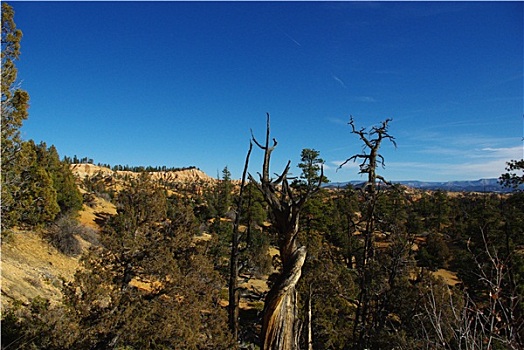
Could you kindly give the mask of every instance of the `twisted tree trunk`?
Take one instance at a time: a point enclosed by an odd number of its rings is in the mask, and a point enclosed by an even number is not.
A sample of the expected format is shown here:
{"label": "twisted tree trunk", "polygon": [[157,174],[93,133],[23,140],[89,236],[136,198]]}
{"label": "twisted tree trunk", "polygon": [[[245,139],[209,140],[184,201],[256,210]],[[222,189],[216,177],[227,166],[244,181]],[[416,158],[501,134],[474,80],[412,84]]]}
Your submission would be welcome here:
{"label": "twisted tree trunk", "polygon": [[[250,178],[257,186],[263,195],[265,200],[268,204],[273,218],[273,225],[278,235],[279,251],[282,262],[282,272],[266,297],[264,311],[261,338],[261,349],[266,350],[287,350],[298,349],[299,341],[297,295],[296,286],[301,276],[301,271],[307,254],[306,247],[299,244],[297,238],[299,227],[299,218],[300,212],[307,199],[320,187],[320,180],[317,186],[310,187],[305,191],[297,193],[289,185],[287,176],[290,166],[289,162],[280,176],[274,180],[270,178],[269,168],[271,154],[278,142],[273,138],[273,145],[269,146],[270,134],[270,119],[268,113],[265,144],[261,145],[253,136],[252,138],[256,145],[264,151],[263,172],[259,174],[260,182],[256,181],[251,175]],[[320,179],[324,178],[322,173]]]}
{"label": "twisted tree trunk", "polygon": [[306,257],[306,248],[303,246],[296,250],[289,262],[287,267],[283,272],[266,297],[262,329],[262,333],[263,349],[298,349],[298,341],[297,318],[298,314],[296,285],[301,276],[301,270]]}

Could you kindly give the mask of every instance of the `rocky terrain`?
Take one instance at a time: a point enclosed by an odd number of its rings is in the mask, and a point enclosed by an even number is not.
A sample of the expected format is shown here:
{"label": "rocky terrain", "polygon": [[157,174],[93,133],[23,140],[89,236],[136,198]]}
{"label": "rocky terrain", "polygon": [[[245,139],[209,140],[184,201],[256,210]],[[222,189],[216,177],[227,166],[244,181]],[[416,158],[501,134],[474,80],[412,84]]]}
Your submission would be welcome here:
{"label": "rocky terrain", "polygon": [[[190,183],[211,183],[215,181],[215,179],[209,176],[199,169],[184,169],[186,170],[172,171],[159,171],[150,173],[153,180],[162,180],[171,182]],[[86,177],[91,177],[98,174],[104,177],[111,177],[115,176],[120,177],[128,176],[135,177],[140,173],[129,171],[114,171],[106,167],[103,167],[91,164],[72,164],[71,167],[72,171],[79,179],[83,179]]]}

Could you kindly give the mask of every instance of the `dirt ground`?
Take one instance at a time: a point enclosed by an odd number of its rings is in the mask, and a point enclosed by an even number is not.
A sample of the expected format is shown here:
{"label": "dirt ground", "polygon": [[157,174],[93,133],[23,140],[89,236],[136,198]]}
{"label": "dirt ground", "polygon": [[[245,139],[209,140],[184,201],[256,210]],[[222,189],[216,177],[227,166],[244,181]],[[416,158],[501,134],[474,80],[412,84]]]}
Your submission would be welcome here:
{"label": "dirt ground", "polygon": [[46,242],[36,232],[20,231],[15,231],[7,240],[2,243],[1,260],[1,305],[3,311],[13,300],[19,300],[25,303],[38,296],[49,299],[53,303],[61,300],[61,293],[62,279],[71,280],[79,266],[79,258],[68,257],[60,253]]}
{"label": "dirt ground", "polygon": [[434,276],[441,277],[444,281],[444,282],[450,286],[454,286],[459,283],[461,282],[458,278],[455,272],[444,269],[440,269],[432,273]]}
{"label": "dirt ground", "polygon": [[[3,240],[1,247],[1,307],[3,311],[15,300],[19,300],[25,303],[38,296],[49,299],[51,303],[59,302],[62,297],[61,288],[64,280],[72,280],[76,271],[80,266],[79,257],[70,257],[63,254],[53,247],[43,238],[41,233],[30,231],[14,230],[12,234]],[[103,199],[97,198],[92,206],[84,205],[83,209],[79,214],[79,222],[98,231],[101,222],[108,216],[117,213],[114,205]],[[78,237],[86,250],[89,244]]]}

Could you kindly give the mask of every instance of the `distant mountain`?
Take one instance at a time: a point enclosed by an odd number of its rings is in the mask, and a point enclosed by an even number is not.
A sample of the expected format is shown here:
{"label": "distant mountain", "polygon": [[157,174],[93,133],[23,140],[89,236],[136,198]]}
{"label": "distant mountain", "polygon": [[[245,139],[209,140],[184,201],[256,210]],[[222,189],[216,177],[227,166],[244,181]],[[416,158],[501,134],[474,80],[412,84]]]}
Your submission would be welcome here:
{"label": "distant mountain", "polygon": [[[442,190],[454,192],[496,192],[503,193],[512,192],[512,189],[501,186],[496,178],[492,178],[490,179],[481,179],[473,181],[459,181],[437,182],[426,182],[414,180],[412,181],[393,181],[393,183],[397,183],[412,188],[430,190]],[[328,183],[325,187],[330,188],[341,188],[350,184],[356,187],[360,186],[365,183],[362,181],[351,181],[347,182]]]}

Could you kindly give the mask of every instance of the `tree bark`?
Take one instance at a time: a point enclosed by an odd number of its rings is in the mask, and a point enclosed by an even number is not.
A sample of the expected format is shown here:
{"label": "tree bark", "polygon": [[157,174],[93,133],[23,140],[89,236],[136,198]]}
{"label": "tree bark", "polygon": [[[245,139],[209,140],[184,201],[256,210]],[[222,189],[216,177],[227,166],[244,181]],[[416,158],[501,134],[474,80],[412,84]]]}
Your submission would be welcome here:
{"label": "tree bark", "polygon": [[306,247],[300,247],[295,252],[289,261],[287,268],[281,275],[266,297],[262,330],[263,350],[276,349],[289,350],[294,349],[298,349],[297,324],[298,315],[296,286],[301,276],[301,270],[306,257]]}
{"label": "tree bark", "polygon": [[277,232],[280,257],[282,261],[282,272],[266,297],[261,336],[261,349],[266,350],[287,350],[298,349],[299,341],[297,295],[296,286],[301,276],[301,271],[307,254],[306,247],[300,245],[297,240],[299,228],[299,218],[300,212],[307,199],[319,189],[323,175],[323,171],[316,186],[312,186],[305,191],[297,193],[289,185],[287,175],[290,168],[290,162],[288,162],[284,170],[277,179],[271,179],[269,170],[271,154],[278,142],[273,138],[273,146],[269,145],[270,135],[270,121],[269,114],[267,114],[266,136],[264,145],[260,144],[252,135],[252,139],[257,146],[264,151],[264,157],[262,174],[259,174],[260,182],[250,178],[257,186],[263,195],[266,202],[269,206],[273,221],[273,226]]}
{"label": "tree bark", "polygon": [[232,236],[232,242],[230,258],[230,268],[228,292],[229,296],[228,315],[229,326],[234,339],[236,342],[238,340],[239,322],[239,303],[238,280],[238,276],[239,270],[238,266],[239,250],[239,227],[243,201],[243,191],[245,187],[246,176],[249,162],[250,155],[252,150],[252,143],[250,142],[249,150],[246,157],[240,190]]}
{"label": "tree bark", "polygon": [[307,340],[308,346],[308,350],[313,350],[313,343],[312,322],[312,295],[311,284],[309,285],[308,306],[308,336]]}

